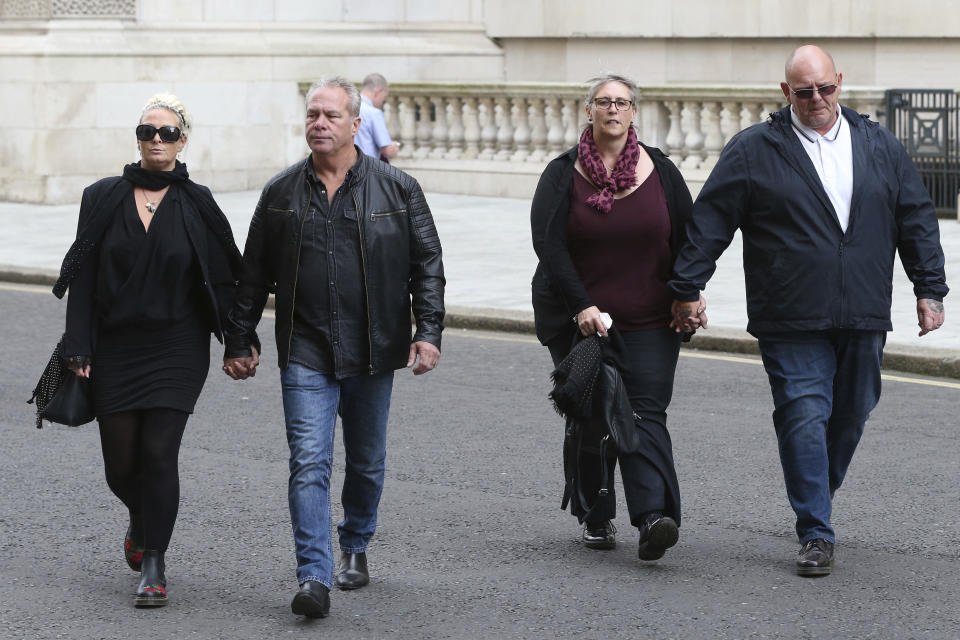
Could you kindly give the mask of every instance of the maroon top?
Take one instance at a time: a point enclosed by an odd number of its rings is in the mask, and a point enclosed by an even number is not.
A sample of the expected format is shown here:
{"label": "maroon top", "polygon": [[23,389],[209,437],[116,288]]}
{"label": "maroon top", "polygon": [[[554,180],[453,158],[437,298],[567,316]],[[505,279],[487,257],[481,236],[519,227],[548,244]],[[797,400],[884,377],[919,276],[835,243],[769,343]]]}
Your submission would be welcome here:
{"label": "maroon top", "polygon": [[599,310],[610,314],[616,327],[623,331],[668,327],[671,318],[670,309],[673,297],[666,285],[671,276],[673,260],[670,244],[670,224],[665,195],[657,171],[653,170],[643,183],[633,192],[624,198],[615,200],[611,211],[605,214],[586,204],[587,199],[598,190],[576,170],[572,182],[570,212],[567,230],[568,248],[574,265],[590,297]]}

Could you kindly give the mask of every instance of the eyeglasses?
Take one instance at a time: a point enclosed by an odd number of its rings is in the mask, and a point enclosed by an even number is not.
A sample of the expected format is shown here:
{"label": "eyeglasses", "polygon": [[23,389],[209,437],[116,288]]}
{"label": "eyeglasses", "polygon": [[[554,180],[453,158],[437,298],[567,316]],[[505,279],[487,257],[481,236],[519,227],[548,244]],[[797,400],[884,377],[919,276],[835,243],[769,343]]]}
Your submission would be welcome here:
{"label": "eyeglasses", "polygon": [[149,124],[141,124],[136,127],[136,136],[139,141],[148,141],[153,140],[154,136],[159,133],[160,140],[166,143],[170,143],[177,142],[182,136],[181,131],[178,127],[170,125],[157,128]]}
{"label": "eyeglasses", "polygon": [[592,103],[597,107],[603,109],[609,108],[609,106],[613,103],[618,111],[624,111],[632,107],[633,101],[622,99],[613,100],[609,98],[595,98]]}
{"label": "eyeglasses", "polygon": [[833,94],[838,87],[836,83],[832,83],[814,88],[809,88],[794,90],[790,89],[793,95],[802,100],[811,100],[815,91],[822,97],[827,97]]}

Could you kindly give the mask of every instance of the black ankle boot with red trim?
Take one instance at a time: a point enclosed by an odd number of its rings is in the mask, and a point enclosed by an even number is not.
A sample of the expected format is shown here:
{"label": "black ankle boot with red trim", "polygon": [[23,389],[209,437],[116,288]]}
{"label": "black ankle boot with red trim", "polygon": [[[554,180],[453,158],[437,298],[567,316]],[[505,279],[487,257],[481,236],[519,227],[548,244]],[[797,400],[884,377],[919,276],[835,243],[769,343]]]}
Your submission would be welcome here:
{"label": "black ankle boot with red trim", "polygon": [[167,599],[164,558],[164,552],[156,550],[145,549],[143,553],[142,560],[141,579],[135,595],[134,603],[136,607],[153,607],[166,606]]}

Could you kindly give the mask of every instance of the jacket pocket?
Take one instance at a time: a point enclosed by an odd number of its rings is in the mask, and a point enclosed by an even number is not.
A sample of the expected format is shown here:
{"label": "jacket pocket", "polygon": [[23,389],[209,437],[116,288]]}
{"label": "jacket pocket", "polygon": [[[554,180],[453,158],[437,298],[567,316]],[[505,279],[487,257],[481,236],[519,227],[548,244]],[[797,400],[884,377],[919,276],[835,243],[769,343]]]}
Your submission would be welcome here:
{"label": "jacket pocket", "polygon": [[294,210],[277,208],[271,207],[267,207],[265,211],[269,214],[278,215],[295,215],[296,213]]}
{"label": "jacket pocket", "polygon": [[394,216],[404,215],[408,212],[406,208],[400,208],[402,209],[391,210],[393,211],[377,212],[371,213],[371,218],[374,222],[379,219]]}

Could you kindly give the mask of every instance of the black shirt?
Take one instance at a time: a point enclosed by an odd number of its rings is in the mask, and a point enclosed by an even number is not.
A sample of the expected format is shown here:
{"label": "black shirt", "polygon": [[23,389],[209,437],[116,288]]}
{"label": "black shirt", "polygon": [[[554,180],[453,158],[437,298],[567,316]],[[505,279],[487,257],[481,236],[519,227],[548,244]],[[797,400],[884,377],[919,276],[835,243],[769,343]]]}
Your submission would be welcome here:
{"label": "black shirt", "polygon": [[[303,221],[290,350],[290,360],[322,373],[333,375],[339,379],[369,372],[369,346],[367,308],[365,295],[360,231],[357,208],[350,189],[356,177],[360,155],[356,163],[347,173],[343,183],[329,203],[327,189],[317,177],[312,164],[312,156],[304,160],[308,165],[307,176],[311,189],[311,199]],[[346,351],[340,347],[343,342],[366,345],[360,352]]]}
{"label": "black shirt", "polygon": [[133,327],[146,328],[164,328],[183,321],[196,314],[202,300],[200,271],[185,226],[177,188],[172,186],[162,200],[147,230],[140,219],[132,194],[121,203],[121,210],[106,230],[101,243],[97,279],[97,304],[101,319],[101,328],[108,329]]}

